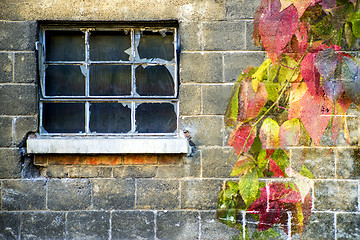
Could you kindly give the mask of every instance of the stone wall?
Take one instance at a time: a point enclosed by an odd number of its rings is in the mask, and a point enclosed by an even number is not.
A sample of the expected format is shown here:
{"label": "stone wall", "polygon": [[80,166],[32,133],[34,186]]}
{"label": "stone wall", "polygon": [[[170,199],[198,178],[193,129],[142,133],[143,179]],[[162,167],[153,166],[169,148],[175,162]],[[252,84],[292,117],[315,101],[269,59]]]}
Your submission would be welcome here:
{"label": "stone wall", "polygon": [[[233,153],[227,142],[229,131],[223,126],[223,114],[233,84],[242,69],[250,65],[259,66],[266,54],[252,44],[252,15],[260,1],[230,0],[161,0],[157,1],[75,0],[44,1],[2,0],[0,8],[0,185],[1,189],[0,210],[0,239],[210,239],[226,239],[240,232],[219,223],[215,218],[217,195],[224,181],[228,180],[234,161],[230,160]],[[189,131],[198,150],[190,157],[179,155],[124,155],[86,156],[66,155],[26,156],[25,148],[27,133],[38,132],[38,85],[36,41],[38,37],[38,20],[130,21],[149,20],[175,20],[179,20],[180,48],[180,113],[181,129]],[[307,148],[306,166],[314,173],[313,195],[314,203],[311,218],[303,239],[360,239],[359,165],[359,110],[353,105],[347,113],[351,137],[351,146],[339,139],[337,147],[329,147],[327,135],[323,139],[321,148]],[[292,149],[291,158],[301,157],[304,149]],[[256,223],[250,221],[245,225],[251,230],[257,229]],[[278,239],[289,239],[283,232]]]}

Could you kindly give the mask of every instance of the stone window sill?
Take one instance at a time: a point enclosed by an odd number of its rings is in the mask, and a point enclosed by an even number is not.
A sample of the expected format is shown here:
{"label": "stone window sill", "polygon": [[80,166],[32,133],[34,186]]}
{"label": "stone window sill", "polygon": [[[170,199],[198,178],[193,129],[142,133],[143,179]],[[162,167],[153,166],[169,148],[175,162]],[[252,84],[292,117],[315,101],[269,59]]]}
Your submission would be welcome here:
{"label": "stone window sill", "polygon": [[146,154],[150,153],[157,154],[178,154],[189,153],[189,148],[188,139],[179,137],[175,138],[122,138],[90,137],[86,137],[82,138],[78,137],[48,137],[37,135],[28,137],[27,142],[27,153],[30,154],[124,154],[128,153],[137,154]]}

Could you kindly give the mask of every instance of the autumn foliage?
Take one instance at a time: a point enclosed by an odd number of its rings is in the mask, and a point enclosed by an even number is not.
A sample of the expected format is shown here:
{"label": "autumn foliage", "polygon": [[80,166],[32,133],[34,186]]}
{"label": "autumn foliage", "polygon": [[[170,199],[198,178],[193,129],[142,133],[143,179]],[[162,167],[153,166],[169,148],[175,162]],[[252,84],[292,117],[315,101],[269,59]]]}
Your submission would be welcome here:
{"label": "autumn foliage", "polygon": [[[359,0],[262,0],[254,16],[254,42],[264,48],[269,58],[258,67],[250,67],[243,71],[235,84],[230,97],[225,116],[225,125],[233,128],[228,144],[235,149],[237,161],[230,175],[241,179],[237,182],[228,181],[219,195],[217,216],[220,221],[232,227],[237,227],[243,231],[239,215],[240,209],[256,215],[259,221],[258,232],[264,232],[265,236],[273,236],[275,232],[269,230],[276,224],[286,232],[302,234],[311,213],[311,173],[302,162],[296,163],[299,168],[295,170],[289,166],[289,148],[296,146],[319,146],[323,135],[326,129],[332,129],[332,141],[335,146],[341,131],[347,141],[350,141],[345,115],[351,103],[360,106],[360,71],[359,64],[349,51],[360,36],[360,19]],[[265,177],[277,179],[275,181],[262,182],[258,180]],[[248,233],[242,232],[242,237],[249,237]]]}

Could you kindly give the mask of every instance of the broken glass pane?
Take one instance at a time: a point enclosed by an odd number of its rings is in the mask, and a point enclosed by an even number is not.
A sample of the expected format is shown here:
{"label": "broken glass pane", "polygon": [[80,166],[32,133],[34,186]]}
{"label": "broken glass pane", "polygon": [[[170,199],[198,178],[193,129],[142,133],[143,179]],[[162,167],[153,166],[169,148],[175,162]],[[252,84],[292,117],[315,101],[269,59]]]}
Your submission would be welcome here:
{"label": "broken glass pane", "polygon": [[43,103],[43,126],[45,130],[49,133],[77,133],[85,131],[84,123],[85,117],[85,112],[84,103]]}
{"label": "broken glass pane", "polygon": [[85,61],[85,33],[78,31],[46,31],[46,61]]}
{"label": "broken glass pane", "polygon": [[130,107],[125,104],[119,103],[91,103],[90,108],[90,131],[98,133],[125,133],[131,131],[131,111]]}
{"label": "broken glass pane", "polygon": [[95,96],[110,96],[131,95],[131,65],[90,65],[90,95]]}
{"label": "broken glass pane", "polygon": [[85,96],[85,77],[83,74],[81,69],[84,66],[74,65],[51,65],[46,67],[45,84],[45,94],[48,96]]}
{"label": "broken glass pane", "polygon": [[124,52],[131,47],[131,39],[129,34],[127,35],[122,31],[95,31],[91,32],[90,39],[90,59],[94,61],[110,61],[129,60],[129,55]]}
{"label": "broken glass pane", "polygon": [[170,61],[174,59],[174,44],[173,46],[174,37],[172,32],[168,32],[161,34],[160,32],[144,31],[141,36],[138,48],[138,51],[141,59],[145,58],[149,59],[154,58],[159,58],[164,59]]}
{"label": "broken glass pane", "polygon": [[[136,90],[139,95],[146,96],[170,96],[174,95],[174,82],[172,76],[168,70],[166,66],[160,65],[155,66],[138,66],[135,71],[136,83]],[[167,66],[172,68],[174,66]]]}
{"label": "broken glass pane", "polygon": [[135,117],[136,121],[136,131],[140,133],[172,133],[176,131],[177,125],[177,117],[175,111],[174,104],[170,103],[143,103],[138,105],[136,109]]}

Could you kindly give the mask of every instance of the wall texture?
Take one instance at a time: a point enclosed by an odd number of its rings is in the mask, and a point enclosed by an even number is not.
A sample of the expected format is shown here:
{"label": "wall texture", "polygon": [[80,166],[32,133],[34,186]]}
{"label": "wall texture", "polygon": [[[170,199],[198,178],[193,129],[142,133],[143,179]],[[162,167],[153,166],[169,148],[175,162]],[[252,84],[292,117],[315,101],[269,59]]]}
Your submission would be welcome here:
{"label": "wall texture", "polygon": [[[229,131],[223,126],[223,114],[233,84],[242,69],[250,65],[258,66],[263,60],[266,54],[252,44],[252,15],[260,1],[238,0],[140,0],[136,1],[116,0],[31,0],[2,0],[0,6],[0,222],[0,239],[220,239],[227,239],[239,232],[221,224],[215,219],[217,195],[224,181],[228,180],[232,165],[232,149],[226,145]],[[189,132],[198,149],[192,157],[172,155],[66,156],[27,156],[25,150],[25,141],[28,133],[38,131],[38,86],[36,41],[38,37],[37,20],[75,20],[110,21],[171,20],[179,20],[180,46],[180,74],[181,128]],[[360,153],[357,147],[359,142],[359,110],[353,105],[348,111],[348,123],[351,134],[351,145],[340,139],[336,147],[328,145],[330,137],[324,136],[320,148],[309,148],[305,163],[315,176],[313,187],[313,212],[303,239],[360,239],[360,201],[359,197]],[[292,149],[291,158],[301,157],[304,149]],[[256,223],[250,221],[245,225],[251,230],[257,229]],[[282,233],[278,239],[290,239],[286,234]]]}

